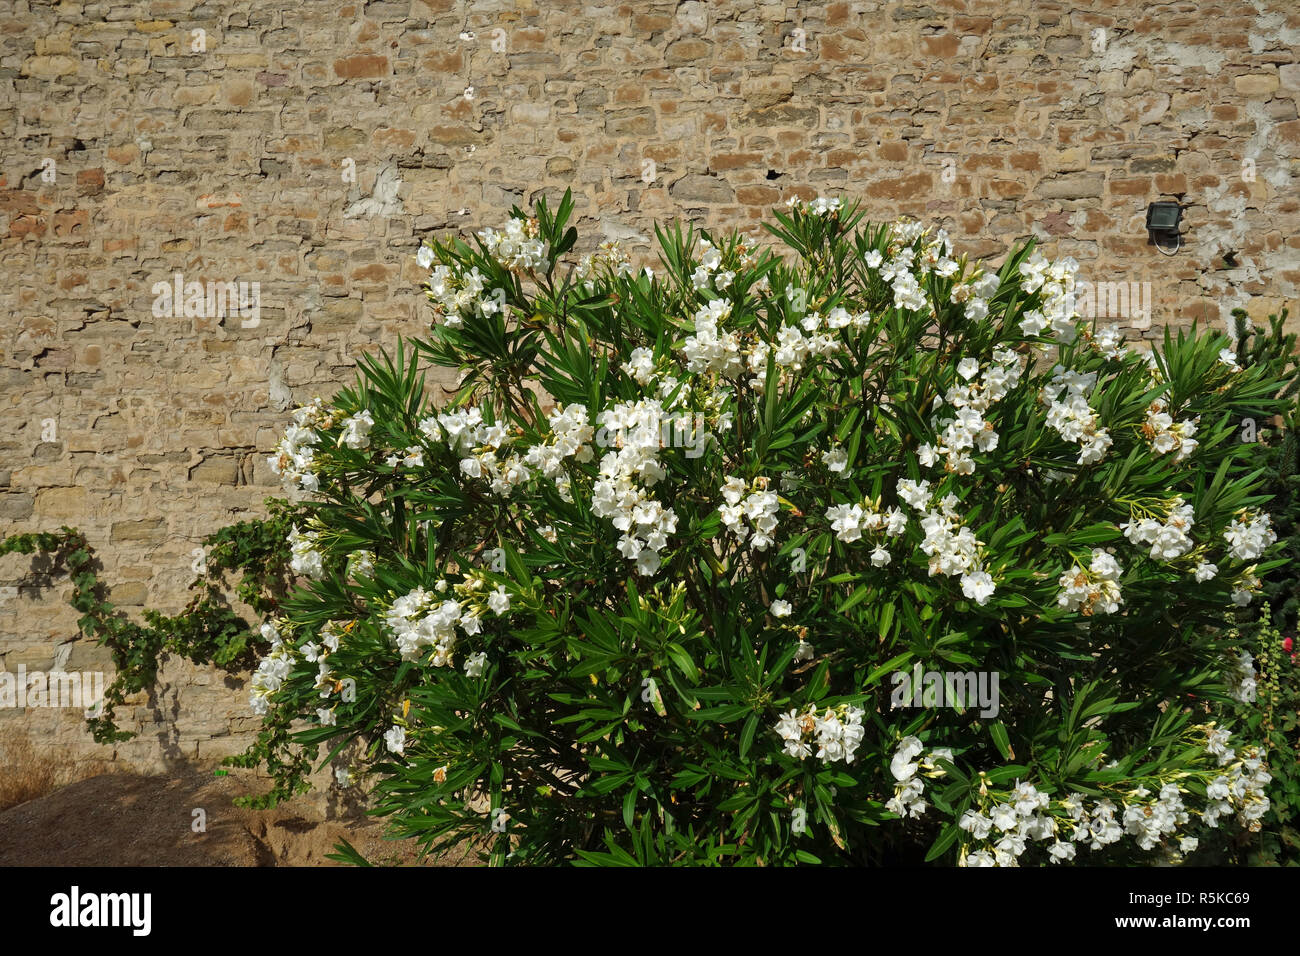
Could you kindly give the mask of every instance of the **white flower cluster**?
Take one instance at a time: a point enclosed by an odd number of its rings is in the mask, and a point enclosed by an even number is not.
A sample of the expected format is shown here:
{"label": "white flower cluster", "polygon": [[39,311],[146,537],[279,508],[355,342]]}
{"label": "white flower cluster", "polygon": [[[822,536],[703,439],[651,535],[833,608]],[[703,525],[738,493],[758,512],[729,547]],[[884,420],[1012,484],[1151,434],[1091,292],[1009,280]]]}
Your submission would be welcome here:
{"label": "white flower cluster", "polygon": [[423,448],[413,445],[406,448],[403,452],[390,454],[385,460],[387,466],[394,469],[401,467],[414,468],[424,468]]}
{"label": "white flower cluster", "polygon": [[[1166,836],[1174,834],[1178,826],[1186,824],[1191,819],[1182,801],[1182,791],[1175,783],[1167,783],[1160,788],[1158,799],[1148,804],[1135,803],[1126,806],[1122,820],[1127,834],[1134,837],[1137,844],[1143,850],[1153,850]],[[1140,799],[1150,796],[1150,791],[1140,788],[1133,794]]]}
{"label": "white flower cluster", "polygon": [[692,274],[692,282],[696,290],[706,290],[712,281],[714,288],[720,291],[726,289],[735,277],[735,272],[730,270],[718,271],[722,261],[722,253],[707,239],[701,239],[701,257],[699,265]]}
{"label": "white flower cluster", "polygon": [[620,243],[615,240],[602,242],[596,252],[582,258],[574,268],[574,276],[580,280],[588,278],[596,269],[605,268],[620,276],[631,275],[633,271],[630,256],[622,248]]}
{"label": "white flower cluster", "polygon": [[1238,658],[1236,672],[1230,676],[1229,694],[1236,700],[1242,703],[1251,703],[1257,700],[1257,673],[1255,669],[1253,656],[1249,651],[1241,650]]}
{"label": "white flower cluster", "polygon": [[819,713],[816,705],[810,704],[801,715],[795,708],[781,716],[774,728],[784,741],[784,753],[801,760],[812,754],[811,744],[815,743],[818,748],[816,756],[828,763],[842,761],[852,763],[865,734],[862,721],[865,711],[850,705],[842,704]]}
{"label": "white flower cluster", "polygon": [[955,416],[941,419],[937,413],[931,420],[931,427],[939,434],[938,445],[924,444],[918,449],[918,459],[924,467],[933,467],[941,455],[946,459],[945,471],[963,475],[972,475],[976,467],[969,451],[991,452],[998,447],[999,437],[992,424],[983,417],[992,404],[1002,399],[1018,383],[1022,373],[1020,357],[1012,350],[999,349],[994,352],[993,360],[978,381],[973,381],[981,372],[977,359],[967,358],[958,363],[957,372],[962,381],[951,386],[944,397],[935,396],[935,408],[946,404],[955,410]]}
{"label": "white flower cluster", "polygon": [[[956,824],[978,841],[988,840],[995,830],[1001,835],[986,848],[963,854],[959,866],[1015,866],[1030,840],[1048,840],[1057,833],[1057,823],[1051,815],[1043,812],[1051,804],[1049,795],[1037,790],[1031,783],[1017,781],[1007,800],[989,807],[987,813],[968,808]],[[1073,859],[1074,846],[1056,841],[1048,850],[1052,862]]]}
{"label": "white flower cluster", "polygon": [[292,416],[292,424],[287,427],[275,454],[267,458],[270,469],[281,478],[286,490],[297,486],[312,493],[319,490],[319,478],[312,470],[314,463],[315,447],[321,440],[316,428],[327,429],[333,426],[334,412],[326,410],[321,399],[317,396],[310,404],[297,408]]}
{"label": "white flower cluster", "polygon": [[[250,707],[257,716],[265,716],[269,708],[270,699],[288,677],[299,652],[306,662],[318,664],[318,676],[315,685],[322,698],[328,697],[334,689],[333,674],[327,662],[328,655],[337,650],[342,632],[334,622],[328,622],[321,630],[321,645],[309,641],[298,649],[284,639],[276,623],[273,619],[263,623],[260,629],[261,636],[270,643],[270,652],[260,659],[257,668],[250,681]],[[334,725],[333,709],[323,708],[316,711],[319,719],[323,725]]]}
{"label": "white flower cluster", "polygon": [[[480,407],[469,408],[428,416],[418,424],[422,435],[431,442],[445,441],[453,453],[461,456],[458,469],[465,478],[487,480],[494,493],[508,497],[513,490],[531,480],[532,473],[524,457],[516,453],[503,458],[498,453],[513,441],[504,424],[484,422]],[[423,451],[416,445],[407,450],[405,459],[394,455],[387,460],[391,466],[424,467]]]}
{"label": "white flower cluster", "polygon": [[652,576],[662,563],[661,551],[667,546],[668,535],[676,531],[677,516],[673,510],[648,497],[636,483],[637,478],[650,488],[667,475],[666,471],[658,459],[665,414],[662,404],[656,400],[624,402],[601,412],[597,424],[622,436],[623,447],[607,453],[601,459],[598,478],[593,488],[592,511],[599,517],[611,519],[615,528],[624,534],[618,546],[624,557],[635,563],[639,574]]}
{"label": "white flower cluster", "polygon": [[[773,543],[779,509],[779,499],[776,493],[768,490],[769,479],[759,475],[750,486],[736,477],[727,478],[721,489],[724,501],[718,508],[724,525],[743,543],[748,538],[749,545],[753,550],[766,551]],[[744,525],[744,518],[749,518],[753,533],[750,537],[750,529]]]}
{"label": "white flower cluster", "polygon": [[1040,335],[1050,326],[1056,338],[1063,343],[1072,342],[1076,333],[1073,293],[1078,264],[1071,256],[1051,263],[1036,249],[1031,257],[1019,266],[1022,289],[1027,292],[1039,292],[1043,306],[1042,310],[1025,311],[1020,324],[1022,332],[1028,337]]}
{"label": "white flower cluster", "polygon": [[1127,522],[1119,525],[1125,536],[1136,545],[1151,545],[1150,557],[1155,560],[1169,561],[1179,557],[1191,550],[1194,544],[1188,532],[1194,525],[1193,505],[1176,496],[1169,503],[1168,519],[1163,523],[1153,517],[1146,517],[1136,521]]}
{"label": "white flower cluster", "polygon": [[1070,835],[1073,841],[1087,844],[1090,849],[1096,850],[1119,841],[1123,837],[1125,830],[1115,815],[1120,808],[1107,798],[1096,801],[1091,811],[1087,810],[1082,796],[1072,794],[1061,802],[1073,822],[1073,829]]}
{"label": "white flower cluster", "polygon": [[[915,275],[916,263],[916,250],[912,245],[915,239],[924,233],[924,229],[914,230],[919,224],[901,222],[896,224],[891,234],[893,241],[887,250],[891,257],[887,262],[879,251],[872,249],[864,257],[864,261],[870,269],[879,269],[880,277],[892,286],[894,307],[919,312],[927,308],[927,298]],[[969,289],[962,298],[969,298]]]}
{"label": "white flower cluster", "polygon": [[740,357],[740,342],[735,332],[719,332],[719,326],[730,314],[732,306],[727,299],[713,299],[700,308],[694,316],[695,334],[686,338],[683,347],[688,370],[694,373],[714,372],[727,377],[738,375],[745,368]]}
{"label": "white flower cluster", "polygon": [[924,799],[924,783],[921,773],[937,778],[945,775],[945,771],[936,763],[936,758],[953,759],[952,751],[947,748],[935,748],[925,755],[925,747],[918,738],[909,735],[901,739],[891,760],[890,769],[896,781],[894,796],[885,804],[885,808],[903,817],[919,818],[929,806]]}
{"label": "white flower cluster", "polygon": [[[1184,804],[1184,790],[1173,781],[1161,783],[1158,795],[1139,785],[1119,805],[1104,796],[1088,808],[1082,794],[1071,793],[1055,801],[1029,784],[1019,782],[1006,799],[994,799],[990,807],[966,810],[957,825],[980,844],[1000,834],[996,841],[979,848],[962,847],[960,866],[1015,866],[1026,848],[1026,841],[1056,838],[1046,851],[1052,863],[1074,860],[1078,844],[1097,850],[1120,841],[1127,834],[1143,850],[1153,850],[1177,835],[1177,828],[1191,823],[1194,813]],[[1206,752],[1217,757],[1219,766],[1232,765],[1206,785],[1206,808],[1198,814],[1204,823],[1212,827],[1235,810],[1241,823],[1254,831],[1270,803],[1263,789],[1272,779],[1253,749],[1240,760],[1229,746],[1229,733],[1211,726],[1207,730]],[[1181,837],[1177,846],[1183,854],[1194,850],[1199,842],[1193,837]],[[1063,822],[1072,832],[1058,837]],[[1059,822],[1052,811],[1062,812]]]}
{"label": "white flower cluster", "polygon": [[[774,359],[778,366],[791,368],[797,371],[803,367],[803,363],[812,355],[824,357],[840,349],[842,345],[835,337],[824,331],[819,331],[824,320],[818,311],[805,316],[798,326],[783,325],[777,335]],[[837,319],[848,313],[841,309],[833,312]],[[761,370],[754,368],[754,354],[751,354],[751,370],[757,373]],[[764,364],[766,360],[766,348],[762,353]]]}
{"label": "white flower cluster", "polygon": [[480,432],[484,425],[481,410],[475,406],[469,408],[427,417],[419,423],[420,432],[431,442],[445,441],[452,451],[458,453],[466,452],[479,444]]}
{"label": "white flower cluster", "polygon": [[1168,412],[1166,403],[1161,399],[1155,399],[1149,407],[1146,421],[1141,430],[1156,453],[1162,455],[1175,450],[1174,462],[1184,461],[1198,446],[1198,442],[1192,437],[1197,431],[1199,417],[1176,423]]}
{"label": "white flower cluster", "polygon": [[489,611],[499,616],[506,614],[511,607],[511,598],[503,585],[489,591],[486,580],[473,575],[454,587],[460,600],[445,596],[448,582],[440,580],[432,593],[421,587],[396,599],[385,613],[385,623],[395,640],[402,659],[417,660],[425,648],[433,648],[429,661],[434,666],[451,666],[453,651],[458,639],[457,627],[468,637],[482,632],[482,617]]}
{"label": "white flower cluster", "polygon": [[[949,278],[957,274],[961,264],[952,258],[952,245],[946,230],[938,229],[931,241],[923,245],[917,265],[918,269],[922,274],[933,272],[943,278]],[[971,293],[977,297],[986,299],[995,294],[998,283],[995,276],[985,276],[971,283]],[[919,224],[905,226],[900,232],[909,235],[914,234]],[[927,233],[928,229],[922,227],[922,231],[909,242]]]}
{"label": "white flower cluster", "polygon": [[323,575],[323,554],[317,549],[318,533],[309,529],[301,533],[295,524],[291,530],[287,540],[291,550],[290,568],[296,573],[306,575],[314,580],[319,580]]}
{"label": "white flower cluster", "polygon": [[342,424],[342,428],[338,441],[338,445],[346,445],[349,449],[360,450],[365,449],[370,445],[369,433],[375,423],[372,416],[368,409],[363,409],[357,413],[345,419]]}
{"label": "white flower cluster", "polygon": [[294,647],[283,640],[279,630],[274,622],[268,621],[261,626],[261,636],[270,642],[270,652],[260,659],[257,668],[250,681],[250,706],[254,714],[265,717],[269,708],[269,699],[282,685],[291,672],[294,658]]}
{"label": "white flower cluster", "polygon": [[1045,421],[1067,441],[1080,443],[1081,448],[1077,461],[1081,466],[1102,460],[1112,443],[1109,432],[1098,425],[1098,416],[1088,403],[1088,395],[1097,382],[1097,372],[1082,373],[1057,367],[1049,384],[1043,388],[1041,399],[1050,406]]}
{"label": "white flower cluster", "polygon": [[923,536],[920,547],[929,558],[929,575],[959,576],[963,594],[981,605],[985,605],[995,592],[996,583],[983,565],[982,544],[970,529],[962,525],[958,509],[962,502],[952,493],[940,500],[938,511],[931,508],[929,482],[900,479],[897,485],[898,495],[912,508],[924,511],[920,523]]}
{"label": "white flower cluster", "polygon": [[[980,322],[988,316],[988,301],[996,292],[1000,283],[998,276],[987,272],[970,282],[962,282],[955,285],[950,296],[952,302],[960,304],[964,303],[965,318],[971,322]],[[941,261],[940,268],[947,264]]]}
{"label": "white flower cluster", "polygon": [[1258,559],[1277,539],[1276,533],[1271,529],[1271,519],[1266,513],[1243,511],[1236,515],[1224,533],[1224,537],[1228,544],[1230,554],[1239,560],[1248,561]]}
{"label": "white flower cluster", "polygon": [[1077,564],[1059,578],[1059,582],[1062,592],[1058,597],[1058,604],[1072,612],[1077,611],[1089,616],[1097,613],[1112,614],[1117,613],[1123,601],[1119,584],[1123,569],[1112,555],[1101,549],[1094,549],[1089,567],[1086,571]]}
{"label": "white flower cluster", "polygon": [[588,421],[588,408],[581,404],[570,404],[553,410],[547,419],[553,436],[549,441],[531,447],[523,459],[529,466],[538,470],[547,478],[554,480],[563,495],[568,489],[568,478],[561,473],[564,459],[572,457],[579,462],[585,463],[594,460],[594,452],[590,444],[594,435],[594,428]]}
{"label": "white flower cluster", "polygon": [[643,347],[637,347],[630,353],[628,361],[621,366],[624,372],[633,377],[639,385],[646,386],[652,384],[655,374],[655,366],[653,353],[650,349]]}
{"label": "white flower cluster", "polygon": [[531,480],[532,474],[523,457],[516,452],[503,459],[498,453],[512,441],[502,424],[484,425],[478,428],[477,440],[478,444],[470,454],[460,460],[459,469],[463,476],[472,479],[482,479],[488,481],[493,492],[504,497],[509,497],[513,490]]}
{"label": "white flower cluster", "polygon": [[1236,605],[1244,607],[1250,604],[1254,594],[1259,590],[1261,583],[1258,577],[1253,574],[1254,566],[1244,572],[1235,584],[1231,596],[1232,600]]}
{"label": "white flower cluster", "polygon": [[1128,348],[1122,344],[1124,340],[1123,332],[1117,324],[1109,324],[1097,330],[1095,334],[1090,337],[1092,345],[1103,357],[1110,359],[1120,359],[1129,352]]}
{"label": "white flower cluster", "polygon": [[[906,530],[907,517],[899,507],[892,506],[884,511],[879,510],[876,502],[867,502],[830,506],[825,513],[831,527],[840,542],[851,543],[863,538],[863,531],[878,532],[890,537],[897,537]],[[884,567],[891,563],[892,557],[882,541],[877,539],[871,558],[872,564],[877,567]]]}
{"label": "white flower cluster", "polygon": [[436,666],[449,666],[457,637],[455,626],[470,613],[463,610],[459,602],[451,599],[441,600],[422,588],[417,589],[395,600],[385,615],[385,623],[394,636],[403,659],[413,660],[419,657],[422,648],[430,646],[435,648],[432,663]]}
{"label": "white flower cluster", "polygon": [[480,299],[487,281],[475,265],[468,273],[455,273],[448,265],[440,264],[432,269],[428,281],[427,295],[437,312],[443,316],[446,327],[456,329],[463,328],[465,315],[476,311],[492,315],[500,306],[504,290],[496,290]]}
{"label": "white flower cluster", "polygon": [[1217,758],[1219,766],[1229,766],[1227,773],[1218,777],[1207,786],[1206,797],[1210,801],[1202,815],[1204,823],[1215,828],[1219,820],[1236,810],[1240,822],[1253,832],[1260,828],[1260,820],[1271,804],[1264,789],[1273,779],[1254,749],[1247,749],[1239,761],[1234,749],[1227,746],[1230,741],[1228,732],[1220,728],[1211,728],[1205,750]]}
{"label": "white flower cluster", "polygon": [[787,207],[810,214],[820,216],[830,212],[838,212],[842,207],[842,200],[838,198],[832,199],[819,196],[812,200],[802,200],[797,197],[791,197],[787,202]]}
{"label": "white flower cluster", "polygon": [[539,226],[537,220],[511,217],[501,232],[488,228],[479,233],[489,254],[511,269],[532,270],[544,270],[549,262],[549,244],[539,237]]}

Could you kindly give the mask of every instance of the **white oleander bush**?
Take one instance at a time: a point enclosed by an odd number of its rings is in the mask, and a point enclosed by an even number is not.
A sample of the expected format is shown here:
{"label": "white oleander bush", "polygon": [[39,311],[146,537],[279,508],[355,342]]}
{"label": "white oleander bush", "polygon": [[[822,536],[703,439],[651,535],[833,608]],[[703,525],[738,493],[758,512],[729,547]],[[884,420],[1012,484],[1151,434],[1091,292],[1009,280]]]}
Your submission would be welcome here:
{"label": "white oleander bush", "polygon": [[[1276,539],[1261,508],[1259,451],[1236,436],[1241,417],[1272,415],[1282,381],[1273,365],[1239,366],[1224,334],[1179,331],[1150,353],[1076,317],[1072,292],[1076,266],[1019,246],[997,268],[955,257],[948,237],[911,221],[875,226],[836,199],[794,204],[769,226],[775,245],[676,226],[658,229],[659,265],[636,269],[615,243],[579,260],[568,195],[556,209],[513,210],[503,228],[421,247],[434,319],[430,336],[362,359],[357,385],[297,410],[271,463],[288,485],[309,495],[312,515],[290,538],[303,586],[262,631],[268,642],[250,696],[267,729],[248,759],[272,767],[279,795],[299,788],[310,761],[333,762],[340,782],[373,786],[396,831],[436,849],[470,838],[484,840],[496,864],[742,864],[943,862],[970,865],[1179,861],[1261,818],[1269,775],[1255,746],[1221,719],[1241,693],[1242,663],[1217,636],[1225,609],[1251,602]],[[460,375],[449,396],[425,388],[429,367]],[[955,685],[996,689],[996,699],[976,702]]]}

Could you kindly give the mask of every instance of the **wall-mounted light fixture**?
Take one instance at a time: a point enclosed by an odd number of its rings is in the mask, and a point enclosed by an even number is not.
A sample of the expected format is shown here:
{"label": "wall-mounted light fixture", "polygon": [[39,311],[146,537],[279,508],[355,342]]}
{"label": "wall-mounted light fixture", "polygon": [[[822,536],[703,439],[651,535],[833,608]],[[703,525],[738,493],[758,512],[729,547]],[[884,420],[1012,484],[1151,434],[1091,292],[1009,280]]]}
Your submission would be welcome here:
{"label": "wall-mounted light fixture", "polygon": [[[1181,246],[1181,234],[1179,230],[1182,208],[1178,202],[1168,201],[1158,201],[1150,204],[1147,211],[1146,224],[1150,239],[1163,254],[1174,255]],[[1174,247],[1171,253],[1162,248],[1162,243],[1172,243]]]}

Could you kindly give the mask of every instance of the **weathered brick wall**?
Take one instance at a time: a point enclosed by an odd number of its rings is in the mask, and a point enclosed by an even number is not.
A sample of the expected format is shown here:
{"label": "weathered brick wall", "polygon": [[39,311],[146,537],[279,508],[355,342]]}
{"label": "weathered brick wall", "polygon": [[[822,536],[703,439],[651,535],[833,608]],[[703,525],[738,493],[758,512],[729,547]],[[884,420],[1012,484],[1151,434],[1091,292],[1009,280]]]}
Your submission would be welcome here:
{"label": "weathered brick wall", "polygon": [[[1294,297],[1300,277],[1296,176],[1300,144],[1300,9],[1290,2],[1057,3],[1026,0],[934,0],[930,3],[655,2],[623,4],[424,0],[360,3],[156,0],[136,3],[0,1],[0,532],[78,525],[98,547],[119,605],[177,610],[184,602],[194,546],[210,530],[253,514],[275,487],[263,461],[291,404],[347,380],[358,352],[422,328],[426,315],[412,254],[424,234],[499,224],[509,206],[573,186],[585,239],[620,238],[644,247],[652,221],[684,214],[709,224],[749,224],[793,194],[862,197],[873,219],[908,214],[943,224],[971,254],[1000,254],[1012,240],[1037,235],[1052,255],[1073,254],[1093,280],[1151,282],[1155,327],[1200,317],[1217,325],[1236,304],[1261,317]],[[238,750],[251,729],[239,684],[192,665],[171,664],[163,690],[130,714],[144,734],[117,754],[141,765]],[[75,616],[58,600],[68,585],[19,590],[31,563],[11,556],[0,567],[0,651],[5,668],[104,667],[103,652],[75,640]],[[181,272],[186,282],[259,282],[260,318],[153,315],[154,285]],[[1184,200],[1186,247],[1170,258],[1148,245],[1142,223],[1148,201]],[[105,759],[115,751],[89,746],[72,713],[0,713],[0,718]]]}

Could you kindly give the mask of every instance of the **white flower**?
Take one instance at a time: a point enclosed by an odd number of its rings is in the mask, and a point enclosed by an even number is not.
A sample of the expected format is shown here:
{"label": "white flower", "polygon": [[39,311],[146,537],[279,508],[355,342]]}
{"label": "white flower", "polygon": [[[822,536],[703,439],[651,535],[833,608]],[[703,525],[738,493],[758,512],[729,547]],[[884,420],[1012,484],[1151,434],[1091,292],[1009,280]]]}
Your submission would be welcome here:
{"label": "white flower", "polygon": [[1271,521],[1269,515],[1257,512],[1243,511],[1236,516],[1223,535],[1229,546],[1229,552],[1233,557],[1243,561],[1254,560],[1262,556],[1266,549],[1277,540],[1276,534],[1271,528]]}
{"label": "white flower", "polygon": [[977,840],[985,840],[989,835],[993,826],[993,822],[989,817],[969,808],[957,822],[959,828],[968,832]]}
{"label": "white flower", "polygon": [[430,440],[436,442],[441,440],[443,436],[443,431],[436,416],[429,416],[419,422],[419,428],[422,434]]}
{"label": "white flower", "polygon": [[848,461],[847,451],[839,447],[837,447],[823,453],[822,458],[823,463],[827,466],[828,470],[835,473],[844,473],[846,469]]}
{"label": "white flower", "polygon": [[835,531],[839,540],[848,543],[859,540],[862,536],[861,529],[865,514],[863,509],[859,504],[833,506],[827,509],[826,516],[830,521],[831,529]]}
{"label": "white flower", "polygon": [[369,433],[374,424],[373,418],[368,410],[364,409],[345,419],[338,442],[352,449],[366,449],[369,445]]}
{"label": "white flower", "polygon": [[1016,830],[1019,826],[1020,816],[1014,807],[1009,804],[1003,803],[996,806],[990,815],[994,827],[1003,832]]}
{"label": "white flower", "polygon": [[406,741],[406,734],[404,729],[399,726],[394,726],[384,734],[384,739],[386,746],[389,751],[400,755],[404,755],[404,749]]}
{"label": "white flower", "polygon": [[333,653],[337,651],[339,646],[340,640],[344,633],[335,622],[331,621],[325,624],[321,629],[320,634],[322,644],[329,653]]}
{"label": "white flower", "polygon": [[486,656],[485,652],[479,652],[468,657],[465,662],[464,666],[464,670],[467,675],[472,678],[476,678],[481,676],[486,666]]}
{"label": "white flower", "polygon": [[319,724],[323,726],[336,726],[336,714],[334,708],[318,708],[316,712]]}
{"label": "white flower", "polygon": [[1057,863],[1074,859],[1076,854],[1076,848],[1073,843],[1057,841],[1052,846],[1048,848],[1048,853],[1053,863]]}
{"label": "white flower", "polygon": [[900,499],[913,508],[920,510],[928,505],[930,498],[930,482],[923,480],[918,482],[911,479],[900,479],[897,483],[896,489]]}
{"label": "white flower", "polygon": [[1230,686],[1229,690],[1232,697],[1242,703],[1253,703],[1257,698],[1257,673],[1254,667],[1254,659],[1252,654],[1244,650],[1239,653],[1236,673],[1230,676]]}
{"label": "white flower", "polygon": [[658,552],[649,547],[645,547],[640,550],[635,559],[636,569],[639,574],[648,576],[654,574],[662,564],[662,558]]}
{"label": "white flower", "polygon": [[290,566],[295,573],[303,574],[318,581],[324,575],[323,556],[315,547],[317,540],[317,534],[310,530],[301,533],[295,524],[287,539],[292,555]]}
{"label": "white flower", "polygon": [[1101,549],[1094,549],[1089,569],[1086,571],[1076,564],[1061,576],[1058,583],[1062,590],[1058,598],[1058,604],[1070,611],[1078,611],[1088,615],[1100,613],[1109,614],[1117,613],[1123,601],[1119,582],[1124,570],[1112,555]]}
{"label": "white flower", "polygon": [[622,369],[633,377],[640,385],[649,385],[654,375],[654,366],[653,353],[648,349],[641,346],[632,351],[629,357],[629,361],[623,364]]}
{"label": "white flower", "polygon": [[[718,506],[724,526],[741,542],[748,540],[749,547],[759,551],[767,550],[775,541],[774,533],[778,523],[779,499],[775,493],[765,490],[769,483],[768,478],[760,476],[754,483],[761,489],[751,493],[741,501],[740,496],[746,489],[744,483],[734,478],[727,478],[721,489],[725,504]],[[754,533],[744,522],[747,517]]]}
{"label": "white flower", "polygon": [[793,611],[791,604],[786,601],[778,599],[772,602],[770,607],[770,611],[774,617],[785,617],[790,615]]}
{"label": "white flower", "polygon": [[538,225],[536,220],[511,217],[500,232],[489,228],[479,233],[489,254],[503,263],[507,268],[522,270],[543,270],[549,262],[549,244],[538,238]]}
{"label": "white flower", "polygon": [[924,750],[924,746],[917,737],[908,735],[901,740],[891,761],[890,768],[896,780],[905,781],[911,778],[916,772],[918,766],[914,758],[918,757]]}
{"label": "white flower", "polygon": [[489,594],[488,600],[489,608],[498,615],[502,615],[509,611],[511,604],[511,599],[504,586],[498,586],[494,591]]}
{"label": "white flower", "polygon": [[838,708],[828,709],[814,723],[818,747],[817,757],[829,763],[841,760],[847,763],[853,763],[855,752],[866,734],[860,720],[866,711],[850,706],[842,705]]}
{"label": "white flower", "polygon": [[1163,399],[1155,399],[1148,408],[1147,421],[1142,431],[1150,442],[1153,450],[1158,454],[1163,454],[1173,451],[1178,451],[1173,460],[1182,461],[1198,447],[1198,442],[1191,437],[1197,430],[1200,417],[1176,423],[1168,412],[1166,404]]}
{"label": "white flower", "polygon": [[974,600],[981,606],[986,604],[995,591],[995,585],[991,576],[986,571],[980,570],[961,576],[961,583],[962,591],[965,596]]}

